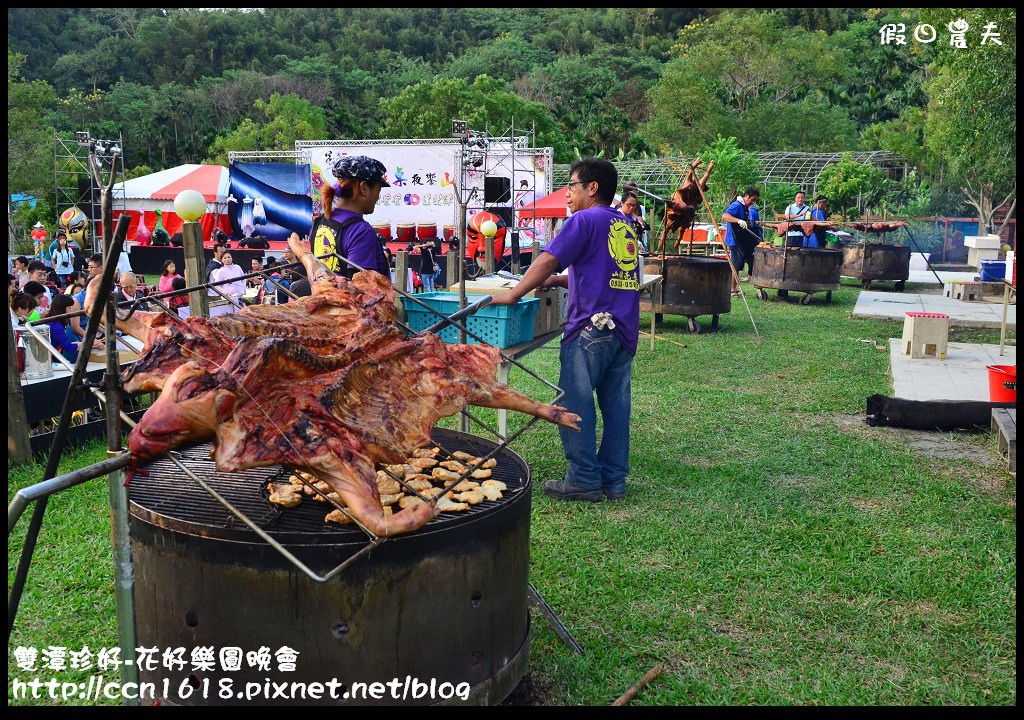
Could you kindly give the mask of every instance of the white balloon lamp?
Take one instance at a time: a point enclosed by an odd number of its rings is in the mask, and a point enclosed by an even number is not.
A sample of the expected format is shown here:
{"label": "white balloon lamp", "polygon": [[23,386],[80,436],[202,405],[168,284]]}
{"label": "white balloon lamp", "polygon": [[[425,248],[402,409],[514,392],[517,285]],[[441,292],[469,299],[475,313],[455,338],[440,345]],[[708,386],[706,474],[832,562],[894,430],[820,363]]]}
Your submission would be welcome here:
{"label": "white balloon lamp", "polygon": [[184,190],[177,195],[174,200],[174,211],[183,221],[190,222],[199,220],[205,213],[207,208],[205,199],[203,195],[197,191],[193,190]]}

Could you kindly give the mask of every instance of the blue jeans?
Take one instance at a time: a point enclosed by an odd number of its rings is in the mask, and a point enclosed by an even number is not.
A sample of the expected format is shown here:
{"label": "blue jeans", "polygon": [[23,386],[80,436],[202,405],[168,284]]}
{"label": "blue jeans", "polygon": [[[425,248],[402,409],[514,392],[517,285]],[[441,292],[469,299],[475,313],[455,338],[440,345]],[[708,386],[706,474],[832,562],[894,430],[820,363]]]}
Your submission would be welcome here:
{"label": "blue jeans", "polygon": [[[597,330],[588,325],[579,335],[561,346],[559,386],[566,392],[561,404],[581,417],[580,431],[559,427],[564,454],[568,462],[567,481],[590,490],[602,489],[608,492],[623,492],[626,488],[626,479],[629,469],[629,441],[631,402],[631,369],[633,356],[623,349],[611,330]],[[597,422],[594,400],[595,391],[604,426],[599,449],[597,445]]]}
{"label": "blue jeans", "polygon": [[438,269],[438,272],[429,274],[421,273],[420,277],[423,283],[423,292],[435,292],[435,282],[441,272]]}

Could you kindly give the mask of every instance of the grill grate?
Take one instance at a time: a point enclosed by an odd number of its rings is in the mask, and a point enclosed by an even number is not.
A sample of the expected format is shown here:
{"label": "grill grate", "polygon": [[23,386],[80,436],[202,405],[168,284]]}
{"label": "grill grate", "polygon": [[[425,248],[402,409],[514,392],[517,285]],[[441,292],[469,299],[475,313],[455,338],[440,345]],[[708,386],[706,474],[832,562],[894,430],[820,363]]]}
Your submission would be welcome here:
{"label": "grill grate", "polygon": [[[356,526],[325,522],[324,517],[335,508],[332,503],[315,501],[307,495],[296,508],[284,508],[268,502],[265,489],[267,481],[286,482],[291,470],[278,465],[235,472],[218,472],[210,455],[211,443],[184,446],[176,453],[182,462],[258,526],[282,543],[305,544],[330,544],[366,539],[366,534]],[[212,496],[181,473],[166,454],[139,466],[149,475],[135,474],[128,487],[133,516],[162,527],[189,534],[241,541],[259,540],[256,535]],[[499,500],[487,500],[464,511],[442,513],[416,533],[425,533],[476,520],[498,509],[530,486],[530,474],[527,464],[505,445],[494,454],[498,464],[492,471],[492,479],[503,481],[508,486]],[[446,429],[434,428],[432,440],[448,454],[459,450],[481,457],[493,453],[498,445],[481,437]]]}

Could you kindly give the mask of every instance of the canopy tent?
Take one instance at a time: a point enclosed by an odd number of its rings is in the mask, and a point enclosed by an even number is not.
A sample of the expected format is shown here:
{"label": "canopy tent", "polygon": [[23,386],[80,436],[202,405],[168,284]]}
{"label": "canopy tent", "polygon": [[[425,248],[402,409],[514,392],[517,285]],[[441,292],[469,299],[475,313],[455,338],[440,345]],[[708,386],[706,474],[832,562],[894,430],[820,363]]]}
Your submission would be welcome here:
{"label": "canopy tent", "polygon": [[540,218],[566,218],[568,214],[566,195],[569,186],[564,186],[540,198],[532,203],[515,209],[521,219],[533,217]]}
{"label": "canopy tent", "polygon": [[174,212],[173,200],[181,191],[191,189],[200,192],[207,201],[207,211],[200,220],[204,241],[209,241],[213,230],[219,228],[230,234],[231,226],[225,212],[228,197],[229,179],[228,168],[220,165],[184,164],[173,168],[119,183],[113,187],[114,205],[123,205],[125,210],[114,209],[114,221],[122,213],[127,212],[132,216],[127,238],[134,241],[140,219],[144,220],[146,226],[152,233],[157,221],[155,210],[160,209],[162,225],[172,236],[182,229],[183,222]]}

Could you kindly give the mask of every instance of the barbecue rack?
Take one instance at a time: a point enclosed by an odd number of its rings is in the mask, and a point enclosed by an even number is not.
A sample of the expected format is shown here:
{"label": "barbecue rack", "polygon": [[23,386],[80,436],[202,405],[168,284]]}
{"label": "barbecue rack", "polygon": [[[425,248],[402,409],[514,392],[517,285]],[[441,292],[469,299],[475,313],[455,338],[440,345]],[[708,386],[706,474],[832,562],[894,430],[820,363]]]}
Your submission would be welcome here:
{"label": "barbecue rack", "polygon": [[[115,411],[123,381],[131,377],[131,369],[123,379],[118,376],[115,344],[107,343],[108,366],[105,394],[95,387],[88,387],[106,410],[111,459],[53,480],[70,421],[70,404],[66,402],[51,449],[44,483],[18,493],[9,506],[9,533],[17,522],[29,502],[35,500],[36,506],[9,600],[9,634],[13,626],[49,494],[105,474],[109,474],[115,527],[115,562],[120,571],[123,557],[128,564],[128,499],[123,487],[116,488],[115,479],[120,471],[134,466],[134,459],[121,447],[118,419],[133,428],[136,424],[125,412]],[[231,520],[242,523],[312,580],[323,584],[388,539],[376,535],[356,521],[344,507],[326,498],[327,502],[346,514],[368,539],[363,548],[327,572],[320,574],[311,569],[262,527],[260,522],[226,498],[200,476],[185,461],[188,448],[166,452],[166,459],[231,514]],[[494,447],[442,488],[445,494],[489,460],[506,451],[511,443],[541,419],[531,416],[520,429],[505,436],[467,408],[461,411],[463,431],[470,423],[494,437]],[[165,293],[150,294],[146,298],[117,303],[116,307],[126,310],[128,318],[145,303],[154,304],[164,311],[177,314],[165,301],[168,297],[203,289],[214,292],[236,307],[244,305],[222,291],[219,286],[240,279],[235,277],[231,281],[208,282]],[[492,300],[488,296],[450,316],[444,315],[397,287],[396,292],[406,302],[414,302],[438,316],[438,322],[423,332],[433,332],[453,324],[460,330],[460,341],[469,336],[481,342],[485,340],[471,332],[462,321]],[[118,222],[100,281],[98,296],[111,298],[116,261],[127,233],[128,217],[124,215]],[[75,366],[71,366],[54,347],[29,325],[28,329],[59,362],[72,371],[68,394],[69,399],[84,377],[89,355],[83,352]],[[531,583],[529,593],[532,604],[543,614],[563,640],[578,653],[582,649]],[[112,299],[105,303],[97,303],[90,314],[83,346],[91,347],[98,327],[101,312],[106,312],[106,326],[113,328],[115,305]],[[515,365],[556,394],[551,403],[556,403],[565,395],[562,390],[502,351],[502,361]],[[119,623],[123,647],[133,648],[134,631]],[[123,604],[131,605],[130,588],[126,592],[119,577],[119,618]],[[366,270],[337,253],[316,256],[321,260],[333,257],[360,270]],[[256,277],[268,279],[277,268],[244,274],[241,279]],[[409,493],[427,499],[396,476],[391,475]],[[453,451],[442,442],[437,444],[443,457],[453,457]],[[421,531],[443,520],[439,517],[430,521]],[[290,289],[280,289],[291,298],[298,298]],[[411,334],[409,326],[396,321],[400,328]],[[297,262],[284,267],[295,267],[302,264]]]}

